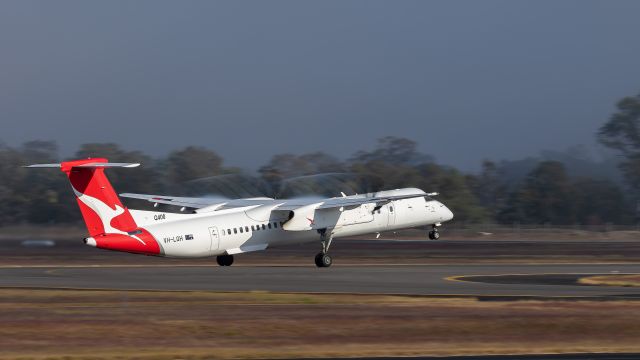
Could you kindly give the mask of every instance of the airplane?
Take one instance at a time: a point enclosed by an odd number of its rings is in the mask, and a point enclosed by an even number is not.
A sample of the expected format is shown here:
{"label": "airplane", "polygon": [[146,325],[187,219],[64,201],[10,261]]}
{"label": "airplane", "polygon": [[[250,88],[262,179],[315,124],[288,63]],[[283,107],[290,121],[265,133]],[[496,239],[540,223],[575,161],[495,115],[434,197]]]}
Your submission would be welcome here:
{"label": "airplane", "polygon": [[215,256],[219,266],[231,266],[235,255],[291,244],[319,241],[322,249],[315,257],[315,265],[320,268],[330,267],[333,261],[329,251],[333,239],[348,236],[370,234],[431,225],[428,238],[436,240],[440,237],[437,227],[453,218],[453,213],[442,203],[432,198],[438,193],[428,194],[418,188],[407,188],[348,196],[342,192],[340,197],[321,199],[277,199],[262,197],[229,200],[123,193],[120,197],[148,200],[155,208],[161,203],[180,207],[180,212],[169,212],[128,209],[122,203],[105,174],[106,168],[135,168],[139,163],[110,163],[106,158],[91,158],[51,164],[37,164],[24,166],[30,168],[58,168],[68,176],[89,234],[83,243],[96,248],[147,255],[188,258]]}

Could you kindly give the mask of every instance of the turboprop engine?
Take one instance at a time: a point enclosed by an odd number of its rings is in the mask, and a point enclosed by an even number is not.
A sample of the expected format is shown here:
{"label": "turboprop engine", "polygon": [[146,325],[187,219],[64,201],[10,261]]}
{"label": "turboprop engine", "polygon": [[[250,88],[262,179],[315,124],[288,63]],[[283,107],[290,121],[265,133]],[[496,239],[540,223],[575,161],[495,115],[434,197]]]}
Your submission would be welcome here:
{"label": "turboprop engine", "polygon": [[369,222],[374,220],[373,212],[376,204],[363,204],[351,206],[322,208],[322,203],[317,203],[298,208],[291,212],[290,219],[282,225],[285,230],[296,231],[314,230],[332,228],[337,228],[343,226]]}

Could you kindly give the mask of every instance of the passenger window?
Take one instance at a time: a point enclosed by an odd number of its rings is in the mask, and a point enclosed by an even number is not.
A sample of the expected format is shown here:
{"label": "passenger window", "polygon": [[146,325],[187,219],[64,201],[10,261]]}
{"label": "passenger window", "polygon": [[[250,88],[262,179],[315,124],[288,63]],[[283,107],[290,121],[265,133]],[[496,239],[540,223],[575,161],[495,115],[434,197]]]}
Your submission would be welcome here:
{"label": "passenger window", "polygon": [[248,232],[249,232],[249,230],[248,226],[245,226],[245,231]]}
{"label": "passenger window", "polygon": [[274,224],[274,228],[278,228],[278,226],[277,222],[272,223]]}
{"label": "passenger window", "polygon": [[255,231],[254,225],[251,225],[251,231]]}
{"label": "passenger window", "polygon": [[265,224],[262,224],[262,230],[265,230],[266,228]]}
{"label": "passenger window", "polygon": [[237,228],[234,228],[233,230],[234,234],[237,234]]}
{"label": "passenger window", "polygon": [[393,212],[393,206],[390,206],[389,209],[390,212]]}
{"label": "passenger window", "polygon": [[243,233],[243,229],[241,226],[239,229],[240,233]]}
{"label": "passenger window", "polygon": [[268,228],[271,229],[271,223],[268,223]]}

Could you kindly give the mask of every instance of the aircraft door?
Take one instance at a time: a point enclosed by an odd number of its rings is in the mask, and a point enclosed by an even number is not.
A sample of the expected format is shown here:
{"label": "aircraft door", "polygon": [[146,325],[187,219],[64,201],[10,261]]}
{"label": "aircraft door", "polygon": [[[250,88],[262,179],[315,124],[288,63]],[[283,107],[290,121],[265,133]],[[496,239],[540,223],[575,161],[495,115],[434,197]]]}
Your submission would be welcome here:
{"label": "aircraft door", "polygon": [[209,227],[209,233],[211,241],[210,245],[210,249],[211,251],[216,250],[219,248],[219,235],[217,227]]}
{"label": "aircraft door", "polygon": [[394,202],[390,202],[387,206],[388,218],[388,226],[391,227],[395,225],[396,221],[396,214],[397,208],[396,210]]}

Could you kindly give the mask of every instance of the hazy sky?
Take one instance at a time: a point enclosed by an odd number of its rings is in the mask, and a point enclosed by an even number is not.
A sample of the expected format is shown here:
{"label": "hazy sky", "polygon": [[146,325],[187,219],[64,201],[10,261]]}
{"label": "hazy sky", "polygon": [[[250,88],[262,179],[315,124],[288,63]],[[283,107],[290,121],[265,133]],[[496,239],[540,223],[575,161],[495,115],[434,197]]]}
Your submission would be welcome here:
{"label": "hazy sky", "polygon": [[357,150],[371,148],[377,138],[387,135],[406,136],[419,142],[421,151],[433,155],[439,162],[474,170],[483,158],[510,159],[536,154],[542,149],[561,149],[578,144],[594,145],[594,132],[610,115],[618,98],[640,92],[640,1],[185,1],[0,1],[0,140],[12,146],[31,139],[53,139],[59,142],[63,155],[69,155],[84,142],[118,142],[128,149],[159,155],[186,145],[205,145],[224,156],[227,164],[255,168],[276,153],[323,151],[345,158]]}

